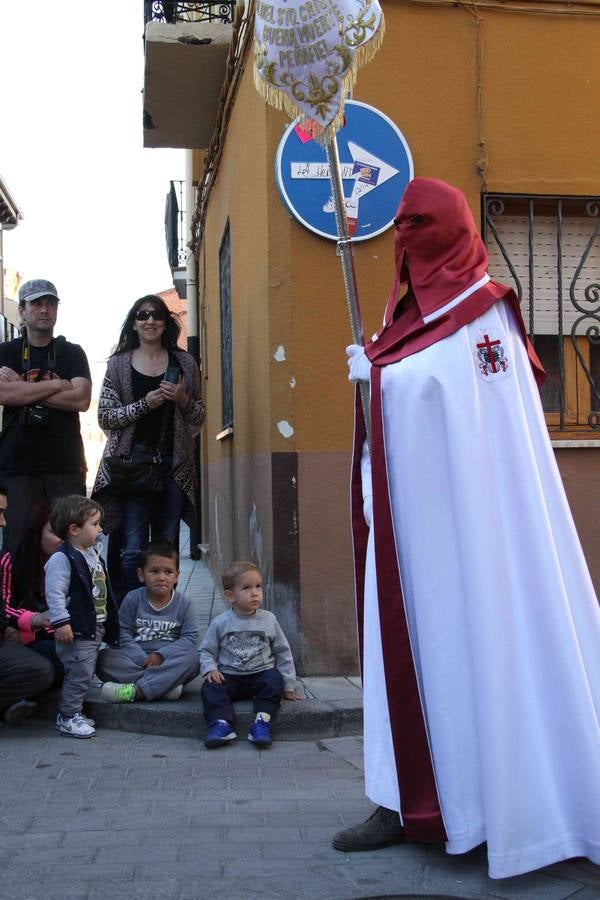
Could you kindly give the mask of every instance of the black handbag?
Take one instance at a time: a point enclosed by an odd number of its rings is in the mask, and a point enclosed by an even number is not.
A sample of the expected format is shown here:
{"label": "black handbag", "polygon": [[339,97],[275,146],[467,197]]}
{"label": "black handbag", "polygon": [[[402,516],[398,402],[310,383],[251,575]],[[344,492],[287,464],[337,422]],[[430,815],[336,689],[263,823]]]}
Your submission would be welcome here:
{"label": "black handbag", "polygon": [[116,456],[110,456],[105,459],[105,465],[109,475],[110,483],[113,494],[118,497],[125,497],[161,493],[164,489],[164,472],[160,452],[151,453],[143,453],[134,457]]}
{"label": "black handbag", "polygon": [[123,455],[107,456],[104,461],[109,477],[112,493],[117,497],[128,497],[161,493],[164,489],[164,467],[163,462],[166,430],[169,411],[166,404],[163,413],[160,436],[157,448],[128,457]]}

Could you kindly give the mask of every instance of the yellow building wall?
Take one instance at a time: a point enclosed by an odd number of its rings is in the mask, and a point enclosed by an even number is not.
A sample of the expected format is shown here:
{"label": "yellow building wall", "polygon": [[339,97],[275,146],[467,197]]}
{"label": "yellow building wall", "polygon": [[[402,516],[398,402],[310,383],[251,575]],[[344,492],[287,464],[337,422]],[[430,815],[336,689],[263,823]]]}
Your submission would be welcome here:
{"label": "yellow building wall", "polygon": [[[269,357],[268,188],[266,181],[266,109],[247,80],[242,86],[229,126],[228,136],[211,199],[199,261],[200,306],[204,389],[207,411],[204,435],[203,465],[208,489],[205,496],[204,539],[210,544],[212,564],[217,572],[234,557],[257,555],[251,539],[251,521],[260,521],[260,534],[254,531],[254,545],[262,541],[268,546],[271,540],[270,432],[268,427],[270,403],[269,380]],[[220,440],[215,438],[223,430],[221,391],[221,338],[219,250],[228,220],[231,240],[231,282],[234,424],[233,435]]]}

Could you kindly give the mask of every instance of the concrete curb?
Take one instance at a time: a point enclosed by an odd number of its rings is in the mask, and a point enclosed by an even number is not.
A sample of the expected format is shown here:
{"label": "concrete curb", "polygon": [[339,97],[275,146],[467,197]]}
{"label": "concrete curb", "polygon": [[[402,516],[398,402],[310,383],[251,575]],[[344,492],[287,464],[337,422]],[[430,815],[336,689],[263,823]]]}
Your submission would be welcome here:
{"label": "concrete curb", "polygon": [[[205,738],[206,730],[201,700],[198,691],[187,691],[179,701],[138,702],[127,704],[110,703],[101,699],[99,688],[95,687],[90,690],[85,706],[84,713],[94,719],[97,727],[152,735]],[[324,739],[362,734],[362,703],[360,699],[348,698],[341,700],[326,700],[308,699],[283,703],[273,728],[274,737],[280,740],[295,741]],[[235,727],[239,737],[245,739],[254,718],[251,701],[236,703],[237,722]],[[57,693],[51,692],[39,699],[39,712],[43,718],[54,721],[57,708]]]}

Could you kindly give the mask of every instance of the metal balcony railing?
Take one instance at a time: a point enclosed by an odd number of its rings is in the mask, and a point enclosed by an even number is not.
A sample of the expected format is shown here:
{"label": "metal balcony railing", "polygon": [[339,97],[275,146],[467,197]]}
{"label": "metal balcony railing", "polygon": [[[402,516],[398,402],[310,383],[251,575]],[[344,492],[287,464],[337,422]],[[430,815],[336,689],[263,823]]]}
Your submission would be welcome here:
{"label": "metal balcony railing", "polygon": [[173,24],[181,22],[185,23],[208,22],[233,23],[236,4],[235,2],[201,2],[198,0],[144,0],[144,23],[153,22],[160,22]]}

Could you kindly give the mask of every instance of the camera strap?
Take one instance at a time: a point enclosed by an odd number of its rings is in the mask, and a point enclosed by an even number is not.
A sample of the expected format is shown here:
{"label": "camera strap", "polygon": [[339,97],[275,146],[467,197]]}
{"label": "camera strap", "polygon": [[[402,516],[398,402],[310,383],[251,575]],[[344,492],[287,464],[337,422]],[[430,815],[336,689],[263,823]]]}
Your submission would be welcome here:
{"label": "camera strap", "polygon": [[[47,371],[53,373],[56,367],[56,361],[57,357],[56,350],[56,340],[53,338],[48,348],[46,368],[40,368],[34,382],[40,382]],[[31,359],[31,348],[26,337],[24,337],[22,347],[22,368],[24,375],[32,369]]]}

